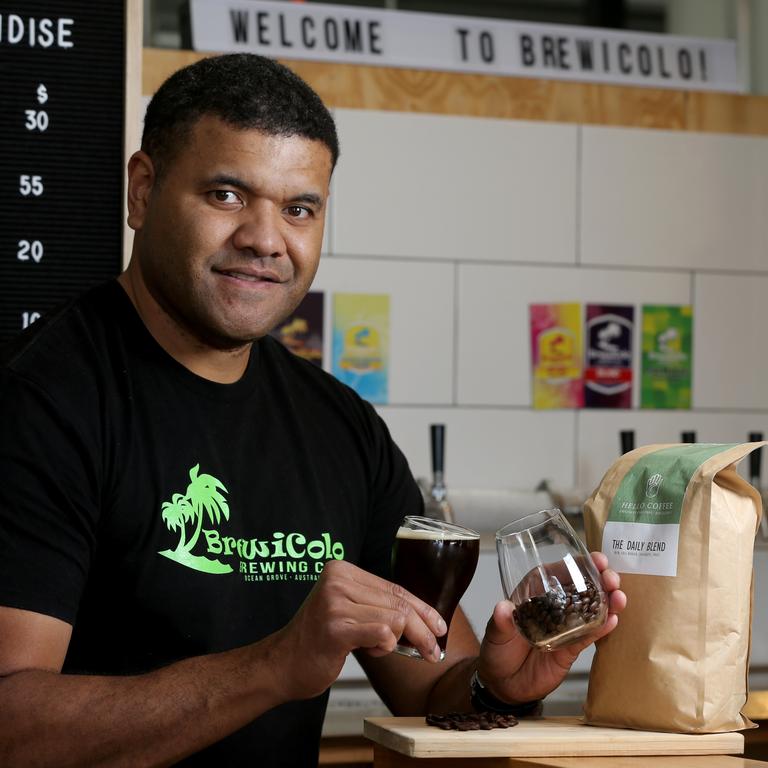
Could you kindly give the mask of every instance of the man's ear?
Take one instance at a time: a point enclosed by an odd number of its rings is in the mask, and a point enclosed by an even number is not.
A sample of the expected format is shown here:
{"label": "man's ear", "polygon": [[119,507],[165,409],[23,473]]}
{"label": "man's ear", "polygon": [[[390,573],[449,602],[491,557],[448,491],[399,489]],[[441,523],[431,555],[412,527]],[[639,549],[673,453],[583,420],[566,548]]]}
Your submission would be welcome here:
{"label": "man's ear", "polygon": [[144,151],[137,151],[130,157],[127,168],[127,200],[128,212],[127,223],[134,230],[140,230],[144,223],[148,207],[150,194],[156,181],[155,169],[151,159]]}

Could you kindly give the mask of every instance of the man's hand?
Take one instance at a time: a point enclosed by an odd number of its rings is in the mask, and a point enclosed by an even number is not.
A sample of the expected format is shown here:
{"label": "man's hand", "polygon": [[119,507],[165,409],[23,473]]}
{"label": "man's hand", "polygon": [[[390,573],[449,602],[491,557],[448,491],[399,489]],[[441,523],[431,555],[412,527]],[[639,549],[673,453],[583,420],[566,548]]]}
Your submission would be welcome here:
{"label": "man's hand", "polygon": [[329,561],[312,591],[291,622],[274,636],[276,661],[284,670],[287,699],[302,699],[320,694],[335,681],[349,652],[360,648],[376,658],[392,652],[401,635],[407,638],[428,661],[439,661],[440,652],[435,638],[447,632],[445,622],[436,610],[401,587],[371,574],[345,561]]}
{"label": "man's hand", "polygon": [[483,682],[494,696],[509,703],[523,703],[542,698],[556,688],[563,680],[581,651],[597,640],[608,634],[617,626],[619,614],[626,606],[626,595],[620,591],[620,579],[616,572],[607,568],[607,558],[602,553],[594,552],[592,557],[601,577],[602,586],[608,597],[608,616],[604,624],[595,632],[569,645],[550,651],[544,651],[531,647],[518,631],[512,617],[512,605],[507,601],[498,602],[487,626],[477,664],[478,673]]}

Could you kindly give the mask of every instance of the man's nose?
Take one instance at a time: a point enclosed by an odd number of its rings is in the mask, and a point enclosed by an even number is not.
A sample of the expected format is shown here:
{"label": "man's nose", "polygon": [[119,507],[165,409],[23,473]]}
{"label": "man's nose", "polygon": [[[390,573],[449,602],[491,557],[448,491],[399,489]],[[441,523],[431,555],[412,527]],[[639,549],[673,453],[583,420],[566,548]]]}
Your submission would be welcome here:
{"label": "man's nose", "polygon": [[239,250],[251,250],[256,257],[277,257],[285,254],[285,242],[282,232],[283,219],[279,212],[270,205],[265,202],[252,205],[245,211],[240,224],[233,234],[233,245]]}

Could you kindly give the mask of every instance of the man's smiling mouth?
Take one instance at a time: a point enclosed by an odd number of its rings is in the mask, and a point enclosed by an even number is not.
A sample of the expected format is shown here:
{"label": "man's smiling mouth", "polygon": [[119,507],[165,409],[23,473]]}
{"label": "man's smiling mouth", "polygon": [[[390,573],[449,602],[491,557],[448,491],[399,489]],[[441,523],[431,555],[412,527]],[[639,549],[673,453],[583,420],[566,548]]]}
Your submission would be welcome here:
{"label": "man's smiling mouth", "polygon": [[249,282],[261,282],[278,283],[282,282],[277,275],[268,271],[243,271],[235,269],[217,269],[216,272],[225,276],[232,278]]}

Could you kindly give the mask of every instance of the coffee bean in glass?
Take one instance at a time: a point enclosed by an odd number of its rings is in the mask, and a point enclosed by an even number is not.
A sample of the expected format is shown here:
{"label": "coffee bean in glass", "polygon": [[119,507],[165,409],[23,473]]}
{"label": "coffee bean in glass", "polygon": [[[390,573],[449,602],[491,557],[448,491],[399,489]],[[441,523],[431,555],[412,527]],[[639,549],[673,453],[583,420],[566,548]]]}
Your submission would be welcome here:
{"label": "coffee bean in glass", "polygon": [[596,567],[584,544],[559,509],[549,509],[525,516],[499,530],[496,539],[499,567],[504,594],[513,605],[513,618],[519,631],[531,645],[546,650],[552,650],[572,642],[598,629],[607,619],[607,601]]}
{"label": "coffee bean in glass", "polygon": [[[392,580],[436,609],[449,627],[454,613],[475,572],[479,555],[479,534],[469,528],[426,517],[408,516],[400,527],[392,551]],[[422,659],[421,653],[402,635],[395,650],[399,654]],[[437,639],[441,660],[445,659],[447,638],[447,633]]]}

